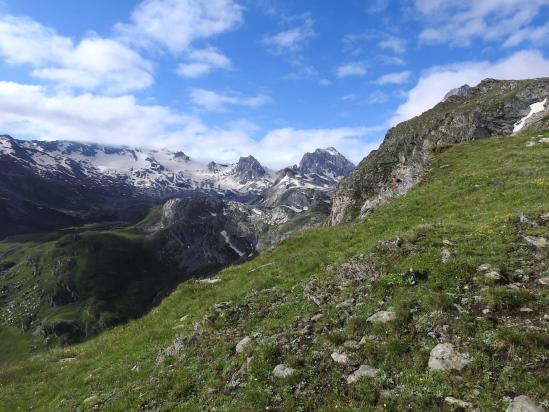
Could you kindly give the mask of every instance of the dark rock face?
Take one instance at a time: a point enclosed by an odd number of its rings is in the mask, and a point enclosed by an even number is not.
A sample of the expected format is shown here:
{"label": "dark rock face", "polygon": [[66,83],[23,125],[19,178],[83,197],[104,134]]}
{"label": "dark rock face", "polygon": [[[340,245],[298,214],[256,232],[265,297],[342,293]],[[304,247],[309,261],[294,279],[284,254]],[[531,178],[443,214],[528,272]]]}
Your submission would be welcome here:
{"label": "dark rock face", "polygon": [[247,157],[241,157],[238,162],[235,169],[235,177],[238,177],[239,183],[244,184],[256,180],[265,176],[266,172],[262,165],[251,155]]}
{"label": "dark rock face", "polygon": [[333,148],[331,147],[327,149],[318,149],[311,153],[306,153],[301,160],[297,169],[301,174],[307,174],[332,175],[338,177],[345,176],[351,172],[354,169],[355,165]]}
{"label": "dark rock face", "polygon": [[238,261],[247,259],[255,254],[256,237],[243,222],[247,221],[247,212],[239,210],[237,202],[228,202],[218,196],[200,195],[190,197],[171,199],[163,205],[159,231],[154,236],[158,256],[160,260],[168,264],[176,266],[187,274],[204,274],[208,272]]}
{"label": "dark rock face", "polygon": [[433,149],[466,141],[501,135],[508,135],[512,133],[514,124],[529,113],[531,104],[542,101],[549,96],[549,78],[514,81],[483,80],[478,86],[468,89],[466,96],[452,95],[432,109],[389,130],[379,149],[371,152],[357,167],[352,173],[340,182],[332,205],[331,224],[342,223],[367,214],[374,208],[394,197],[403,194],[420,181],[429,163]]}

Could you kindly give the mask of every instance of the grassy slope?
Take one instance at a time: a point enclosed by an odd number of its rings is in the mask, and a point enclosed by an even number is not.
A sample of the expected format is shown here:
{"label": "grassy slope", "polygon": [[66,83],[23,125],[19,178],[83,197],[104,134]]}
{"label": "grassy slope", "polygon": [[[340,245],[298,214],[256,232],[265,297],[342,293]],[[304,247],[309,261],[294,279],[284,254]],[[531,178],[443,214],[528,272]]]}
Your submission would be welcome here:
{"label": "grassy slope", "polygon": [[[101,405],[107,410],[158,409],[255,411],[262,409],[297,410],[444,410],[445,395],[469,400],[481,410],[503,410],[505,405],[504,397],[525,394],[542,400],[548,384],[543,361],[548,343],[546,327],[542,318],[548,307],[547,292],[535,282],[547,268],[547,252],[537,253],[521,241],[523,234],[541,235],[547,232],[547,227],[518,223],[520,212],[532,217],[549,212],[549,144],[526,147],[529,136],[490,139],[458,145],[436,156],[432,169],[425,181],[406,195],[376,210],[367,220],[337,227],[305,231],[248,263],[227,268],[220,275],[222,282],[211,286],[187,281],[145,317],[108,331],[86,343],[33,356],[0,370],[0,410],[71,410]],[[426,366],[430,350],[438,342],[427,334],[430,330],[470,355],[471,366],[460,373],[428,372]],[[358,364],[364,362],[383,371],[377,379],[366,378],[349,387],[344,378],[355,369],[333,363],[329,354],[347,339],[359,340],[366,334],[372,339],[358,349],[345,349]],[[183,346],[178,357],[155,363],[160,350],[169,346],[176,335],[192,336],[194,322],[201,322],[202,335]],[[501,269],[505,280],[499,285],[482,280],[474,268],[486,261]],[[368,324],[365,319],[378,309],[394,307],[398,320],[383,327]],[[283,361],[298,370],[297,375],[285,381],[273,379],[272,368]],[[245,334],[262,333],[244,354],[235,355],[234,346]],[[246,361],[246,356],[252,356],[239,388],[233,390],[226,385]],[[443,238],[453,241],[451,260],[444,265],[440,258]],[[393,250],[378,243],[398,235],[406,239],[403,247]],[[386,272],[386,276],[348,279],[351,266],[363,273]],[[304,334],[301,330],[309,318],[320,311],[326,315]],[[503,284],[516,280],[516,268],[526,272],[518,291]],[[324,301],[319,308],[305,297],[304,290],[314,290]],[[228,300],[233,303],[228,312],[216,314],[211,305]],[[418,274],[416,285],[399,275],[411,268]],[[337,304],[353,296],[357,302],[351,308],[336,308]],[[383,388],[395,391],[392,399],[380,396]],[[78,360],[61,364],[58,359],[73,356]],[[520,312],[519,307],[530,307],[534,312]],[[483,314],[481,308],[491,308],[491,314]]]}

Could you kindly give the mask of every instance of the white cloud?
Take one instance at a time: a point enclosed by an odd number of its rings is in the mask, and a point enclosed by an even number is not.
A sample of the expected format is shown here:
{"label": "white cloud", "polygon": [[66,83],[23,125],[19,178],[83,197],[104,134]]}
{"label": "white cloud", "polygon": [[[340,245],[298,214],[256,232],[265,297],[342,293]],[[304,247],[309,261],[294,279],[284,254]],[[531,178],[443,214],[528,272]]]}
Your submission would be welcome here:
{"label": "white cloud", "polygon": [[289,128],[272,130],[256,140],[249,134],[258,132],[258,127],[245,119],[229,123],[222,128],[207,127],[197,117],[183,113],[178,113],[164,106],[138,104],[133,96],[107,96],[88,94],[77,95],[72,93],[49,94],[44,87],[27,85],[10,82],[0,82],[0,129],[19,137],[25,137],[47,140],[66,140],[90,142],[111,145],[128,145],[134,147],[165,147],[175,150],[181,150],[198,159],[208,161],[232,162],[244,155],[252,154],[269,167],[279,168],[298,162],[303,153],[321,147],[335,146],[355,162],[360,160],[379,144],[365,139],[369,134],[382,131],[381,127],[359,127],[309,130]]}
{"label": "white cloud", "polygon": [[233,95],[222,95],[210,90],[200,89],[193,89],[190,94],[191,101],[196,105],[207,111],[225,111],[227,106],[232,105],[236,106],[257,107],[268,103],[272,100],[266,95],[261,94],[253,97],[244,97]]}
{"label": "white cloud", "polygon": [[294,53],[300,51],[306,44],[309,40],[315,36],[314,23],[312,19],[307,17],[300,26],[274,34],[264,36],[261,42],[272,52],[276,54],[282,54],[288,52]]}
{"label": "white cloud", "polygon": [[523,79],[547,76],[549,72],[549,59],[544,57],[539,51],[526,50],[518,52],[508,57],[495,62],[483,61],[474,61],[442,66],[433,67],[422,75],[415,87],[409,91],[405,102],[399,106],[391,122],[395,124],[418,115],[431,108],[441,101],[448,91],[464,84],[475,85],[485,78],[506,79]]}
{"label": "white cloud", "polygon": [[381,85],[390,84],[401,84],[405,83],[409,80],[411,73],[410,71],[404,71],[400,72],[390,73],[380,76],[376,82]]}
{"label": "white cloud", "polygon": [[336,148],[352,161],[357,163],[372,150],[376,149],[379,145],[379,141],[365,141],[365,136],[374,132],[378,132],[383,129],[379,127],[374,127],[370,128],[364,127],[324,129],[307,129],[303,130],[291,128],[286,128],[274,130],[266,134],[258,143],[258,149],[257,153],[276,153],[277,158],[275,165],[280,167],[297,163],[305,152],[310,152],[318,148],[323,148],[332,146]]}
{"label": "white cloud", "polygon": [[232,0],[143,0],[132,13],[130,24],[117,24],[116,31],[129,43],[147,47],[159,46],[177,54],[187,50],[194,41],[200,39],[206,39],[233,29],[243,21],[243,8]]}
{"label": "white cloud", "polygon": [[509,42],[508,45],[517,45],[526,41],[547,42],[547,38],[541,33],[548,28],[530,26],[535,18],[541,14],[544,9],[546,13],[549,0],[415,0],[415,6],[422,16],[427,26],[420,34],[420,40],[426,43],[448,43],[460,46],[469,46],[474,39],[478,38],[487,41],[500,41]]}
{"label": "white cloud", "polygon": [[391,50],[396,53],[404,53],[406,50],[405,41],[398,37],[390,35],[386,35],[378,44],[379,48]]}
{"label": "white cloud", "polygon": [[152,63],[144,59],[137,53],[117,41],[94,36],[85,38],[77,45],[70,38],[59,35],[53,30],[25,17],[0,16],[0,55],[10,64],[27,64],[33,68],[31,74],[35,77],[55,82],[62,87],[73,87],[91,90],[100,89],[109,93],[121,93],[131,90],[142,89],[151,85],[154,80],[152,74],[153,68]]}
{"label": "white cloud", "polygon": [[324,86],[328,86],[332,85],[332,81],[328,79],[324,78],[323,78],[319,80],[319,85]]}
{"label": "white cloud", "polygon": [[337,69],[337,76],[340,78],[352,76],[363,76],[367,74],[367,71],[363,63],[359,62],[352,62],[354,63],[349,63],[341,65]]}
{"label": "white cloud", "polygon": [[188,62],[180,64],[177,69],[177,73],[184,77],[195,78],[207,74],[216,69],[227,69],[231,67],[231,62],[229,58],[213,47],[190,52],[188,56]]}

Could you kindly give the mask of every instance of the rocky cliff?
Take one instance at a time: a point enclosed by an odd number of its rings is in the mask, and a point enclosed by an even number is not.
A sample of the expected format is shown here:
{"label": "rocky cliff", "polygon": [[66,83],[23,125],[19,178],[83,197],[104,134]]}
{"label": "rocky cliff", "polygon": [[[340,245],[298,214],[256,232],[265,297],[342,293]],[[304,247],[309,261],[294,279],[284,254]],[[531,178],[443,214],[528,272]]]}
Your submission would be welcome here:
{"label": "rocky cliff", "polygon": [[[357,167],[352,173],[340,181],[333,203],[330,220],[332,225],[348,221],[360,216],[365,216],[377,206],[396,196],[404,194],[420,181],[429,164],[433,152],[461,142],[485,138],[493,136],[511,134],[521,120],[531,113],[531,105],[542,102],[549,97],[549,78],[514,81],[504,81],[489,79],[483,80],[478,86],[470,88],[460,87],[461,92],[451,93],[440,103],[423,114],[398,125],[389,130],[379,149],[371,152]],[[534,123],[537,128],[547,123],[547,100],[544,109],[526,121],[526,125]]]}

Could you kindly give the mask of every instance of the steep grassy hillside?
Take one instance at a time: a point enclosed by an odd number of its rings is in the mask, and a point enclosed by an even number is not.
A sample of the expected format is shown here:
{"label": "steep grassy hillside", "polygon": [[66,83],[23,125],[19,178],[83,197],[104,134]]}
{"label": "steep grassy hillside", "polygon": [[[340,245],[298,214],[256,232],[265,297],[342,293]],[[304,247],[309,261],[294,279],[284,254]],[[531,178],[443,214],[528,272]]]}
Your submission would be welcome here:
{"label": "steep grassy hillside", "polygon": [[[0,333],[4,334],[5,345],[9,347],[10,337],[20,335],[24,330],[26,337],[21,336],[22,341],[38,348],[45,344],[72,343],[94,335],[106,328],[143,314],[177,285],[184,277],[178,270],[161,263],[154,252],[152,241],[139,232],[128,229],[89,227],[71,229],[45,235],[27,235],[16,237],[0,242]],[[0,363],[11,358],[4,352],[0,352]],[[8,336],[5,329],[11,330]]]}
{"label": "steep grassy hillside", "polygon": [[[541,136],[537,134],[496,138],[461,144],[436,154],[425,179],[406,195],[376,209],[365,221],[303,232],[249,262],[223,270],[217,283],[185,282],[145,317],[108,331],[85,343],[30,356],[21,353],[26,342],[10,350],[13,361],[0,370],[0,410],[148,410],[221,411],[296,410],[352,411],[454,410],[447,397],[457,398],[482,411],[505,410],[510,398],[523,394],[547,404],[547,315],[548,308],[549,144],[540,142]],[[439,343],[451,343],[467,364],[462,370],[428,370],[430,351]],[[347,380],[361,365],[369,365],[372,377],[364,376],[349,384]],[[287,379],[274,376],[273,370],[281,363],[294,371]],[[373,323],[369,317],[384,309],[387,323]],[[245,336],[251,337],[247,345],[236,346]],[[482,263],[492,265],[489,270],[477,270]]]}

